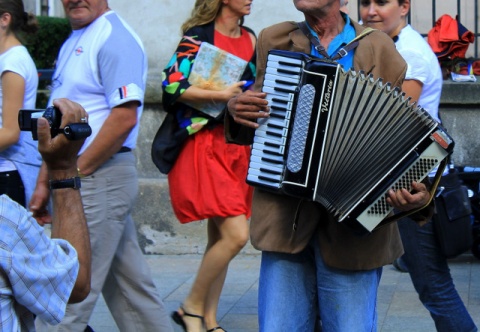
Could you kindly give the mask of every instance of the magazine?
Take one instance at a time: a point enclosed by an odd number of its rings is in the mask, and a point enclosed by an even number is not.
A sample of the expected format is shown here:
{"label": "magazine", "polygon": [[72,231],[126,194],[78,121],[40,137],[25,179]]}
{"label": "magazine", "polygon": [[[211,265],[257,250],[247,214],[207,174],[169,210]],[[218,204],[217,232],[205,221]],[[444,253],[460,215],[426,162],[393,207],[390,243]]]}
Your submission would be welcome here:
{"label": "magazine", "polygon": [[[188,81],[192,85],[208,90],[222,90],[231,85],[239,81],[247,65],[246,61],[215,46],[206,42],[202,42],[200,48],[194,61]],[[227,103],[210,102],[208,103],[187,103],[187,104],[204,113],[213,117],[217,117],[222,112]]]}

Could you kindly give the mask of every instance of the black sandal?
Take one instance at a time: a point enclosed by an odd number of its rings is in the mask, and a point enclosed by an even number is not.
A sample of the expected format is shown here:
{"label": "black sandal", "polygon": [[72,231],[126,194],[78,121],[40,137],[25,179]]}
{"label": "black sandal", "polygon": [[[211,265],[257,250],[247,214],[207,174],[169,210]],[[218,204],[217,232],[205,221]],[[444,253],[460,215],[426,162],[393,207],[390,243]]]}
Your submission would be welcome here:
{"label": "black sandal", "polygon": [[183,311],[183,315],[179,315],[181,314],[177,311],[172,312],[171,317],[175,323],[182,327],[185,332],[188,332],[187,327],[183,319],[183,316],[186,316],[200,319],[202,322],[203,325],[204,321],[204,317],[199,315],[188,313],[190,312],[185,311],[185,310],[181,305],[180,309]]}
{"label": "black sandal", "polygon": [[221,331],[228,332],[225,330],[220,326],[217,326],[213,328],[206,331],[209,332],[213,332],[219,330],[223,330]]}

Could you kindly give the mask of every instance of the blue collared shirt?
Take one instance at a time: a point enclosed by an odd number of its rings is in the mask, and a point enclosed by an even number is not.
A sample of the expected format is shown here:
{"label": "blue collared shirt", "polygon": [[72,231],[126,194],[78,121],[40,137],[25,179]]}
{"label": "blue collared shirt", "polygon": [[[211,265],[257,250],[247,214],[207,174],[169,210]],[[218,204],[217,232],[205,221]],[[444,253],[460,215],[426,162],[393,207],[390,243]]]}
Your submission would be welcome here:
{"label": "blue collared shirt", "polygon": [[[331,57],[337,53],[339,49],[343,47],[351,41],[356,37],[356,33],[348,15],[342,13],[342,17],[344,18],[346,23],[344,28],[342,32],[335,37],[330,43],[327,50],[327,54]],[[336,61],[341,64],[345,70],[350,69],[353,65],[353,60],[354,50],[351,50],[347,55]],[[313,44],[311,46],[311,55],[320,58],[324,58],[315,48]],[[308,28],[314,37],[318,39],[318,34],[307,24]]]}
{"label": "blue collared shirt", "polygon": [[50,324],[58,324],[63,318],[66,306],[77,277],[79,269],[79,264],[76,250],[64,239],[52,239],[47,236],[30,213],[5,195],[0,195],[0,331],[34,331],[34,316]]}

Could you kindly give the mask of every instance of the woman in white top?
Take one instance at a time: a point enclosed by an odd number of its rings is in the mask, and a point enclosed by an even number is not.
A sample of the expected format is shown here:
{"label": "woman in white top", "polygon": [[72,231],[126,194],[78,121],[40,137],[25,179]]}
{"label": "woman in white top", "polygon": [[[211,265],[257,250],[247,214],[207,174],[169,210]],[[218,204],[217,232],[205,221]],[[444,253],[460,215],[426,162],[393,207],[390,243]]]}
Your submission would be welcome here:
{"label": "woman in white top", "polygon": [[408,64],[408,68],[402,90],[410,97],[429,112],[435,119],[439,120],[438,113],[438,107],[440,99],[443,80],[441,71],[437,58],[424,38],[408,24],[406,20],[410,7],[410,0],[362,0],[360,3],[360,13],[363,24],[372,28],[380,30],[389,35],[395,42],[397,49]]}
{"label": "woman in white top", "polygon": [[[436,329],[441,332],[454,331],[477,331],[475,324],[466,309],[453,283],[446,258],[442,253],[434,233],[432,221],[421,227],[407,218],[398,222],[400,232],[405,252],[401,260],[408,270],[415,288],[423,304],[429,311],[435,323]],[[439,121],[438,109],[443,81],[440,67],[437,58],[424,38],[407,23],[407,17],[410,7],[410,0],[360,0],[360,15],[364,25],[383,31],[393,39],[399,52],[408,64],[408,68],[402,90]]]}
{"label": "woman in white top", "polygon": [[18,111],[23,108],[31,109],[35,108],[36,96],[38,84],[38,74],[34,63],[28,52],[19,39],[19,32],[35,33],[38,27],[35,15],[25,13],[22,0],[0,0],[0,126],[0,194],[6,194],[24,206],[28,202],[33,189],[41,160],[36,147],[36,143],[32,140],[30,132],[20,132],[18,121]]}

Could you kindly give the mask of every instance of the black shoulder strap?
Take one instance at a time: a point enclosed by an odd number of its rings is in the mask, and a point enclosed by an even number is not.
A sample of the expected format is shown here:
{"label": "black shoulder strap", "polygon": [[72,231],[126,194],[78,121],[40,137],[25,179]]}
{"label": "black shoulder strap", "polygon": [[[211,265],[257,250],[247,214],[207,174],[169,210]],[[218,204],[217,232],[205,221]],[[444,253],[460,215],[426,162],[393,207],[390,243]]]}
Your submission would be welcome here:
{"label": "black shoulder strap", "polygon": [[335,61],[345,56],[352,50],[358,46],[359,40],[374,31],[374,29],[367,27],[362,32],[346,45],[337,51],[337,53],[331,58],[327,53],[324,47],[320,44],[319,40],[312,35],[305,21],[297,22],[299,29],[309,38],[311,42],[319,53],[326,58]]}
{"label": "black shoulder strap", "polygon": [[324,47],[320,44],[319,40],[312,35],[305,21],[301,21],[303,22],[298,22],[297,24],[299,28],[311,42],[314,46],[317,51],[323,56],[328,59],[330,59],[330,57],[327,53]]}
{"label": "black shoulder strap", "polygon": [[352,50],[358,46],[359,42],[359,40],[366,36],[375,30],[369,27],[367,27],[357,36],[346,45],[337,52],[332,59],[332,60],[336,60],[341,58],[345,56]]}

